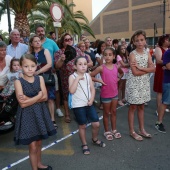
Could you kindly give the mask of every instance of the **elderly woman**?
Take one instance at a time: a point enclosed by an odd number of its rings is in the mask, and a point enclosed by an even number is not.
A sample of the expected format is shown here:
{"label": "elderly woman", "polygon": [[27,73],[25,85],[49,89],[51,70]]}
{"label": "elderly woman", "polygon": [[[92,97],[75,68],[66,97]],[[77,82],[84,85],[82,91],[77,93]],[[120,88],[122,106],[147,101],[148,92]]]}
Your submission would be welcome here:
{"label": "elderly woman", "polygon": [[6,49],[7,45],[4,43],[6,42],[0,41],[0,92],[2,91],[8,80],[7,75],[7,73],[11,72],[10,71],[10,62],[12,58],[11,56],[7,55],[6,54]]}
{"label": "elderly woman", "polygon": [[[39,36],[35,35],[31,37],[29,41],[29,47],[30,45],[29,53],[33,54],[37,60],[38,64],[36,74],[37,75],[44,73],[51,73],[52,65],[52,61],[49,50],[48,49],[44,49],[42,46],[41,40],[40,40]],[[51,121],[52,120],[55,127],[56,129],[57,127],[57,123],[56,125],[54,114],[54,110],[55,102],[54,104],[55,94],[55,86],[46,86],[48,94],[48,105],[51,117]]]}
{"label": "elderly woman", "polygon": [[[61,82],[63,97],[64,103],[65,117],[65,121],[66,123],[70,123],[71,122],[70,115],[68,107],[68,92],[69,94],[68,85],[68,79],[70,75],[74,72],[74,59],[70,60],[72,61],[64,62],[67,58],[64,53],[67,46],[67,45],[72,46],[73,44],[73,39],[70,34],[66,33],[61,37],[60,42],[60,48],[61,48],[57,53],[56,51],[55,58],[55,65],[56,69],[59,69],[61,78]],[[81,51],[77,48],[75,48],[77,57],[82,55]]]}
{"label": "elderly woman", "polygon": [[158,45],[155,49],[155,54],[154,54],[156,58],[156,68],[154,80],[154,84],[153,89],[157,94],[157,108],[156,113],[158,116],[158,109],[160,106],[162,98],[162,90],[163,74],[163,68],[162,70],[163,64],[163,58],[162,58],[166,50],[168,50],[169,42],[169,35],[165,34],[161,36],[158,41]]}

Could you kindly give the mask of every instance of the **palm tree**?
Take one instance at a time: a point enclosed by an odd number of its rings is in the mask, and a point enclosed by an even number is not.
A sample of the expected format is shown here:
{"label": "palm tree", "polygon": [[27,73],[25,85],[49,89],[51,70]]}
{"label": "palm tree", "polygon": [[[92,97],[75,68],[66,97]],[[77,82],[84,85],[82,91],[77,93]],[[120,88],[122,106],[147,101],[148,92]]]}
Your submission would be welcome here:
{"label": "palm tree", "polygon": [[[81,35],[83,31],[85,31],[89,33],[94,37],[93,31],[91,29],[88,25],[89,25],[89,21],[88,20],[84,15],[82,11],[79,11],[73,12],[72,8],[76,7],[75,6],[75,4],[73,3],[68,4],[64,2],[61,3],[61,5],[64,9],[64,16],[61,22],[62,27],[58,29],[60,35],[64,33],[65,32],[69,32],[72,34],[76,34],[79,36]],[[41,2],[43,3],[39,3],[29,16],[29,20],[31,31],[35,31],[34,30],[36,23],[40,23],[44,25],[46,27],[46,31],[49,32],[54,29],[53,26],[53,21],[49,13],[49,10],[51,3],[45,2]],[[41,11],[41,13],[37,13],[37,11]],[[53,0],[55,1],[57,0]]]}
{"label": "palm tree", "polygon": [[[83,30],[88,32],[94,37],[93,31],[91,29],[88,25],[89,23],[87,19],[81,11],[74,12],[73,13],[71,9],[76,5],[74,3],[70,3],[68,6],[65,0],[10,0],[9,3],[11,13],[15,15],[14,28],[18,28],[21,32],[23,30],[27,32],[28,36],[30,34],[30,30],[34,32],[35,27],[36,23],[41,23],[45,25],[43,26],[49,26],[45,28],[52,30],[53,28],[52,22],[53,22],[49,12],[50,5],[55,2],[60,4],[63,7],[64,11],[64,17],[62,21],[62,28],[59,29],[59,32],[62,33],[68,31],[68,32],[77,34],[80,36]],[[1,0],[0,5],[0,18],[5,13],[6,7],[6,0]],[[85,22],[81,22],[77,20],[80,19],[84,21]]]}

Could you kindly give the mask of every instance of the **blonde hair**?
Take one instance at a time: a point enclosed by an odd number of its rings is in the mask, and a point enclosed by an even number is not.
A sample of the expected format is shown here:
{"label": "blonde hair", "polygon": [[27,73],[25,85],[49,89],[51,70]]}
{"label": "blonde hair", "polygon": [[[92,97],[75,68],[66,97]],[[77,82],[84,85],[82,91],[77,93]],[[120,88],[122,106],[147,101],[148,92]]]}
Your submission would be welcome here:
{"label": "blonde hair", "polygon": [[85,41],[80,41],[77,45],[77,46],[79,49],[81,45],[86,43],[83,42]]}

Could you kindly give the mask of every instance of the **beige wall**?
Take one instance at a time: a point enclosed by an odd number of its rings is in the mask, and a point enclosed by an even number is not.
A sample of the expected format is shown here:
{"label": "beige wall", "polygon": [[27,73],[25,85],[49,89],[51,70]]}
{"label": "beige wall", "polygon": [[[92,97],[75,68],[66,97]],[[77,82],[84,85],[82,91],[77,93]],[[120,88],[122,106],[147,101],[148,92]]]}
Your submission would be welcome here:
{"label": "beige wall", "polygon": [[[139,0],[112,0],[104,9],[90,24],[90,26],[94,32],[96,39],[103,39],[108,36],[112,37],[114,39],[119,39],[123,37],[126,38],[130,39],[130,38],[134,32],[135,31],[139,29],[144,29],[146,32],[148,37],[153,37],[154,35],[154,23],[156,23],[158,32],[157,36],[158,36],[162,35],[163,31],[163,14],[160,10],[160,5],[163,5],[163,1],[157,0],[143,0],[145,1]],[[166,33],[170,34],[170,11],[167,11],[166,12],[166,24],[165,33]],[[90,40],[93,41],[94,39],[88,34],[87,34]],[[170,0],[166,0],[167,5],[169,4],[170,6]],[[168,6],[167,9],[168,10]]]}
{"label": "beige wall", "polygon": [[80,11],[78,10],[82,11],[89,21],[90,23],[92,20],[92,0],[73,0],[73,2],[74,2],[76,6],[74,8],[74,12],[76,11]]}

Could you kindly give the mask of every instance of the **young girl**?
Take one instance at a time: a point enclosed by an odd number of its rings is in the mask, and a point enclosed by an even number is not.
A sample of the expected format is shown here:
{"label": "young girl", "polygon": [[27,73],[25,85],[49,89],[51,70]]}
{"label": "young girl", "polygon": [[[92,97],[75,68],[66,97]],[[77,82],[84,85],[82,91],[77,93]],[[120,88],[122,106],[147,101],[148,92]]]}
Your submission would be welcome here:
{"label": "young girl", "polygon": [[[133,42],[136,47],[136,49],[130,53],[129,59],[130,67],[130,68],[126,84],[126,99],[128,103],[130,103],[128,114],[128,117],[129,129],[131,137],[139,141],[143,140],[142,136],[145,137],[149,138],[152,136],[144,130],[144,103],[149,101],[150,99],[150,87],[149,74],[147,74],[155,71],[155,67],[153,63],[149,53],[145,50],[146,40],[146,34],[144,31],[140,30],[134,33],[133,38]],[[134,127],[134,114],[136,110],[137,108],[138,114],[139,130],[138,134],[135,132]]]}
{"label": "young girl", "polygon": [[90,151],[87,144],[85,135],[86,125],[87,122],[92,122],[92,143],[101,147],[105,147],[105,143],[104,143],[97,138],[99,129],[99,119],[95,109],[93,105],[92,106],[95,94],[95,90],[90,76],[87,72],[86,74],[87,68],[87,61],[85,57],[77,57],[75,60],[75,66],[76,72],[73,73],[69,78],[69,92],[74,95],[72,95],[72,107],[77,121],[79,125],[79,133],[80,139],[82,143],[83,154],[86,154],[84,155],[90,154]]}
{"label": "young girl", "polygon": [[21,67],[23,72],[23,77],[15,81],[15,87],[16,95],[19,105],[16,118],[15,133],[14,140],[16,144],[29,145],[29,154],[32,170],[40,170],[45,169],[52,170],[51,166],[44,166],[41,162],[41,149],[42,139],[45,139],[52,135],[56,134],[55,128],[51,120],[49,111],[47,107],[45,102],[47,99],[47,93],[44,82],[43,77],[39,76],[34,76],[37,66],[37,62],[35,57],[31,54],[26,54],[21,57],[20,62]]}
{"label": "young girl", "polygon": [[122,78],[120,80],[118,84],[118,99],[119,97],[118,103],[119,105],[124,106],[125,98],[125,88],[127,76],[129,70],[128,69],[129,65],[128,60],[126,54],[126,49],[124,45],[119,45],[117,51],[117,55],[118,53],[116,60],[117,58],[117,62],[118,66],[120,66],[124,74]]}
{"label": "young girl", "polygon": [[7,84],[0,95],[5,99],[11,95],[13,94],[11,93],[13,93],[15,89],[14,88],[14,81],[20,77],[22,76],[22,72],[20,68],[19,59],[13,58],[10,63],[10,73],[7,74],[8,80],[9,80]]}
{"label": "young girl", "polygon": [[[103,64],[94,70],[91,74],[92,77],[93,77],[99,73],[100,73],[102,80],[97,80],[102,83],[101,94],[101,100],[103,104],[103,117],[104,131],[105,129],[104,136],[105,136],[107,140],[113,140],[113,136],[116,138],[121,138],[121,134],[116,130],[116,108],[118,100],[118,81],[123,75],[123,71],[115,64],[113,64],[116,54],[113,48],[106,48],[104,51],[104,56],[105,64]],[[109,132],[109,116],[111,120],[111,129]],[[95,81],[96,81],[94,78],[91,78]],[[118,75],[120,76],[118,79]]]}

